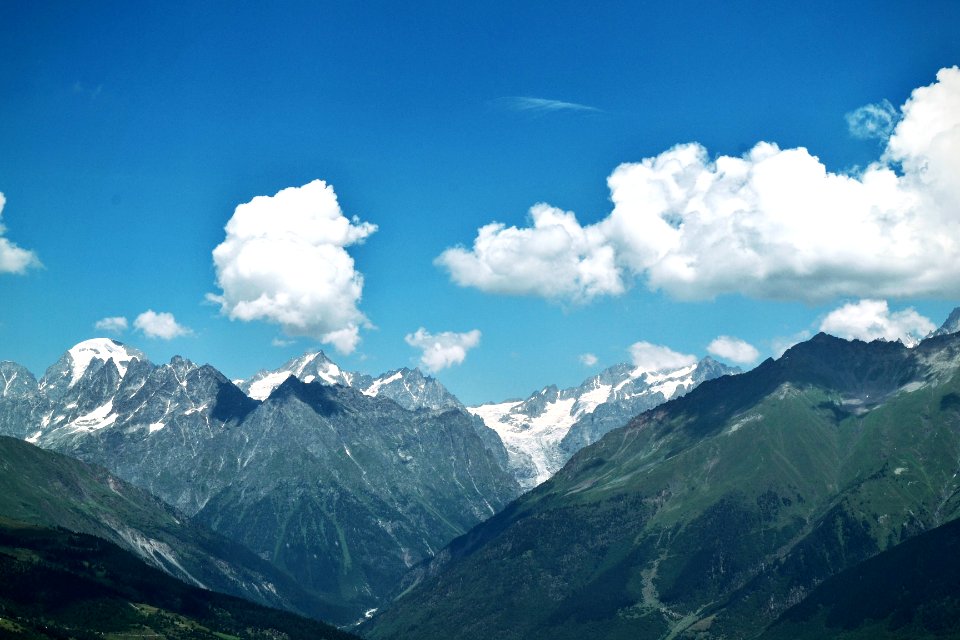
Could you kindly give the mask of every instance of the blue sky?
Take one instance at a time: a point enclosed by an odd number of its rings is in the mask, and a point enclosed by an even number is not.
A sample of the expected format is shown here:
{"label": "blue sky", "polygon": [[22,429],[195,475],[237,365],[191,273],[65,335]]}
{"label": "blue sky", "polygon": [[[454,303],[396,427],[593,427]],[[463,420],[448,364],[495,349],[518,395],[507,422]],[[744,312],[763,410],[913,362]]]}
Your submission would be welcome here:
{"label": "blue sky", "polygon": [[[0,358],[18,361],[38,374],[74,342],[106,334],[143,349],[157,363],[178,353],[241,378],[318,347],[347,369],[376,373],[421,362],[467,403],[521,396],[546,384],[573,385],[603,367],[631,360],[631,345],[644,342],[700,357],[719,335],[743,340],[762,358],[826,324],[837,332],[922,332],[927,320],[939,324],[959,301],[952,241],[959,243],[956,193],[939,189],[935,172],[910,168],[929,158],[946,173],[960,154],[946,122],[940,146],[913,143],[950,116],[914,108],[915,126],[857,137],[845,116],[871,104],[895,126],[915,88],[936,86],[914,102],[951,104],[952,76],[938,80],[938,71],[960,63],[960,3],[950,2],[779,3],[474,3],[88,3],[0,4],[0,189],[8,268],[0,268]],[[860,179],[871,163],[882,159],[901,180],[892,197],[850,192],[852,206],[914,197],[893,213],[905,226],[862,229],[824,205],[808,222],[806,209],[780,211],[760,195],[746,235],[730,236],[731,254],[757,236],[748,264],[725,258],[722,223],[687,219],[682,235],[648,246],[656,233],[630,217],[648,205],[630,187],[667,179],[624,170],[624,204],[615,216],[608,179],[622,164],[658,158],[716,178],[713,160],[753,153],[748,168],[783,155],[775,174],[789,188],[792,175],[822,163],[828,173]],[[335,191],[343,216],[376,225],[361,244],[326,243],[329,255],[353,259],[345,281],[362,287],[362,298],[343,290],[320,292],[306,305],[276,301],[290,281],[312,294],[312,278],[282,271],[285,238],[274,237],[276,254],[259,279],[224,275],[237,264],[212,258],[238,205],[321,179]],[[577,223],[534,229],[530,209],[540,202],[574,214]],[[750,351],[729,340],[713,350],[751,366]],[[479,229],[492,222],[490,256],[473,250]],[[757,151],[759,141],[808,150],[810,156]],[[106,333],[94,324],[111,316],[127,319],[127,330]],[[248,305],[266,281],[271,299],[252,313]],[[558,250],[549,234],[563,227],[574,243]],[[692,272],[676,267],[673,254],[700,260]],[[349,325],[358,340],[337,342],[329,334]],[[436,258],[459,246],[459,263]],[[287,215],[267,202],[261,216]],[[701,145],[668,156],[685,142]],[[727,188],[719,178],[712,202]]]}

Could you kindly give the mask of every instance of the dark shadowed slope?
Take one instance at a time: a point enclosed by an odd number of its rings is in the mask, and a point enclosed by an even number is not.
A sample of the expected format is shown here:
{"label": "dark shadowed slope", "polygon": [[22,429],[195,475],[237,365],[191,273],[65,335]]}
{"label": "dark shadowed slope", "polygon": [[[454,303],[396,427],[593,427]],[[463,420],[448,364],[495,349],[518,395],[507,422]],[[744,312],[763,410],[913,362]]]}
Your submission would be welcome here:
{"label": "dark shadowed slope", "polygon": [[105,470],[9,437],[0,436],[0,516],[43,526],[59,527],[100,537],[118,544],[147,562],[190,584],[241,596],[267,605],[281,607],[316,617],[336,615],[339,611],[301,588],[286,574],[242,546],[190,521],[155,497],[115,477]]}
{"label": "dark shadowed slope", "polygon": [[960,638],[960,520],[955,520],[906,541],[827,580],[812,591],[804,601],[788,610],[762,635],[762,640],[799,640],[829,638],[847,640]]}
{"label": "dark shadowed slope", "polygon": [[311,640],[347,640],[354,637],[322,623],[232,597],[189,586],[146,564],[128,552],[100,538],[56,529],[35,526],[0,518],[0,637],[28,640],[36,638],[74,638],[81,640],[109,637],[154,637],[199,640],[226,640],[230,638],[281,638]]}

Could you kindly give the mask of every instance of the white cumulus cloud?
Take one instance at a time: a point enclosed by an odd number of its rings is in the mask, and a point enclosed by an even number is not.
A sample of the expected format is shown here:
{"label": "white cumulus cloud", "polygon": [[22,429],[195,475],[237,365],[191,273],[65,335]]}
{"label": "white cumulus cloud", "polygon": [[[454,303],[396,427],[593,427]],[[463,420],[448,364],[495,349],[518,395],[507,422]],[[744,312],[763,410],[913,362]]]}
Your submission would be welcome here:
{"label": "white cumulus cloud", "polygon": [[865,299],[854,303],[848,303],[830,312],[821,323],[820,330],[835,336],[847,339],[860,339],[866,341],[881,339],[892,341],[899,340],[909,346],[913,346],[936,328],[935,324],[912,308],[891,312],[886,300]]}
{"label": "white cumulus cloud", "polygon": [[723,335],[716,338],[708,345],[707,350],[710,354],[738,364],[750,364],[756,361],[759,357],[759,352],[754,346],[739,338]]}
{"label": "white cumulus cloud", "polygon": [[122,333],[128,329],[128,321],[126,317],[120,316],[116,316],[114,317],[106,317],[97,321],[94,326],[96,330],[109,332],[117,334]]}
{"label": "white cumulus cloud", "polygon": [[584,365],[588,367],[592,367],[596,365],[598,361],[597,356],[591,353],[584,353],[579,356],[579,361]]}
{"label": "white cumulus cloud", "polygon": [[621,165],[607,178],[614,209],[598,223],[582,226],[573,215],[540,203],[531,210],[532,225],[518,228],[495,223],[481,227],[472,247],[447,248],[436,260],[457,284],[495,293],[541,296],[553,300],[584,302],[600,295],[620,295],[634,279],[683,301],[734,293],[762,299],[786,299],[819,302],[840,296],[867,297],[960,297],[960,131],[960,68],[941,68],[934,84],[916,89],[900,110],[900,117],[880,159],[856,175],[831,172],[805,148],[781,149],[774,143],[760,142],[741,157],[720,156],[712,160],[704,146],[694,143],[678,145],[654,157]]}
{"label": "white cumulus cloud", "polygon": [[4,194],[0,192],[0,274],[4,273],[23,274],[30,268],[42,267],[42,265],[34,251],[23,249],[5,237],[6,228],[2,220],[2,215],[6,200]]}
{"label": "white cumulus cloud", "polygon": [[139,330],[148,338],[156,338],[166,340],[170,340],[177,337],[188,335],[192,333],[190,329],[178,323],[173,314],[166,312],[156,312],[151,309],[139,314],[133,323],[135,328]]}
{"label": "white cumulus cloud", "polygon": [[312,337],[346,354],[354,351],[360,339],[359,329],[370,324],[358,307],[364,281],[346,247],[360,243],[377,230],[376,225],[343,216],[333,187],[318,179],[306,185],[284,189],[273,196],[259,196],[237,208],[226,226],[226,239],[212,251],[218,284],[223,294],[209,296],[228,317],[245,321],[262,320],[278,324],[287,335]]}
{"label": "white cumulus cloud", "polygon": [[584,302],[596,296],[621,294],[625,289],[613,250],[596,227],[582,227],[572,212],[566,212],[544,204],[536,204],[530,211],[532,226],[527,228],[507,227],[500,223],[491,223],[481,228],[471,249],[456,247],[445,250],[434,262],[446,267],[457,285],[475,287],[488,292],[517,295],[536,295],[550,299]]}
{"label": "white cumulus cloud", "polygon": [[468,351],[478,345],[481,337],[481,332],[475,329],[464,333],[460,333],[447,331],[436,334],[432,334],[422,327],[415,332],[405,336],[405,341],[411,346],[421,350],[420,365],[429,372],[436,372],[449,367],[460,364],[465,360]]}
{"label": "white cumulus cloud", "polygon": [[695,356],[677,352],[665,346],[653,344],[644,340],[631,345],[629,349],[632,361],[635,367],[645,372],[652,372],[676,369],[694,364],[698,361]]}

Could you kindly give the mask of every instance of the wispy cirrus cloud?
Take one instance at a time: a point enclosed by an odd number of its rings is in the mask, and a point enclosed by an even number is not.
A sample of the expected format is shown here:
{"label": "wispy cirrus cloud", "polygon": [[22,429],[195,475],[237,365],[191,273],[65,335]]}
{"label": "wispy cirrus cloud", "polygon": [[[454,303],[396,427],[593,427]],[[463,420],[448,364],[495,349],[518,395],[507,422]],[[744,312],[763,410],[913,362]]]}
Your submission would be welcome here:
{"label": "wispy cirrus cloud", "polygon": [[865,105],[844,115],[849,129],[851,136],[861,139],[869,139],[876,138],[886,141],[892,134],[899,119],[899,112],[887,99],[878,103]]}
{"label": "wispy cirrus cloud", "polygon": [[495,105],[501,108],[514,111],[541,113],[570,112],[586,112],[601,113],[602,109],[583,104],[558,100],[526,96],[508,96],[499,98],[493,101]]}
{"label": "wispy cirrus cloud", "polygon": [[92,100],[100,96],[103,90],[103,84],[98,84],[95,86],[85,84],[78,80],[72,86],[74,93],[88,97]]}

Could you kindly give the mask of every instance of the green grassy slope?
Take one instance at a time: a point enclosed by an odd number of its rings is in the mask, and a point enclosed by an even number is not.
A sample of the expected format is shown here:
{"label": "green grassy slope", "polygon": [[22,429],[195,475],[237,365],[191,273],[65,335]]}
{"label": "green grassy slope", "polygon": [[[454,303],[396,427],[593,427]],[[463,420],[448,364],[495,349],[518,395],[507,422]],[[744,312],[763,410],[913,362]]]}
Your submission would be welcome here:
{"label": "green grassy slope", "polygon": [[244,600],[189,586],[146,564],[131,554],[100,538],[0,519],[0,637],[29,639],[40,638],[74,638],[78,639],[140,637],[179,638],[195,640],[230,640],[236,638],[343,640],[355,637],[327,625],[289,613],[259,606]]}
{"label": "green grassy slope", "polygon": [[12,438],[0,436],[0,516],[43,526],[63,528],[100,537],[115,543],[188,583],[240,596],[271,606],[276,606],[321,619],[343,617],[343,612],[303,589],[286,574],[242,546],[190,521],[154,496],[119,479],[102,469]]}
{"label": "green grassy slope", "polygon": [[821,335],[748,373],[706,383],[686,397],[645,414],[576,455],[552,480],[515,502],[502,513],[455,541],[422,571],[419,581],[364,631],[372,638],[444,638],[455,628],[458,638],[734,638],[755,636],[824,579],[918,533],[957,517],[960,485],[960,377],[955,376],[960,340],[956,336],[930,341],[912,351],[898,344],[848,342]]}

